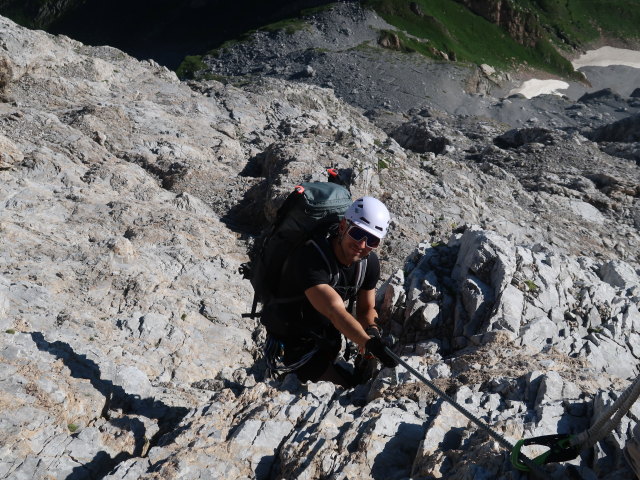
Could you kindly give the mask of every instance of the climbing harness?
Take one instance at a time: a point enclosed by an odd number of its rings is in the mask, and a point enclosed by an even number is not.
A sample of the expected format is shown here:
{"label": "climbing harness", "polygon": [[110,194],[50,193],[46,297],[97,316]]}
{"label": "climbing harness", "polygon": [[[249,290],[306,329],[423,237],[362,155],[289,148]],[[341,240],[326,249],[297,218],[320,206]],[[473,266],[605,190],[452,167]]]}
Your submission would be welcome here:
{"label": "climbing harness", "polygon": [[547,463],[571,460],[577,457],[581,451],[590,448],[610,434],[640,396],[640,376],[639,376],[600,417],[588,430],[576,435],[548,435],[519,441],[512,451],[511,462],[516,468],[522,471],[529,471],[529,466],[518,462],[520,448],[524,445],[538,444],[550,447],[549,451],[533,459],[535,465],[542,465]]}
{"label": "climbing harness", "polygon": [[[466,417],[496,440],[498,443],[511,452],[513,457],[514,446],[503,437],[459,404],[452,398],[394,353],[389,347],[385,347],[385,352],[406,369],[438,394],[442,398],[448,402]],[[518,450],[515,457],[532,472],[536,477],[546,479],[551,478],[541,467]]]}

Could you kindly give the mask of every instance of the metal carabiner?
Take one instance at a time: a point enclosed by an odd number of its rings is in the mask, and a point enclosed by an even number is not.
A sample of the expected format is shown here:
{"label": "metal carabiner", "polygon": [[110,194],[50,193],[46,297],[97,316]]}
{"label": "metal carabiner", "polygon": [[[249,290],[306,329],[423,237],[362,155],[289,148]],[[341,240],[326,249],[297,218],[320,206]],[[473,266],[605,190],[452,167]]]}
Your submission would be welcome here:
{"label": "metal carabiner", "polygon": [[540,466],[548,463],[568,461],[574,459],[579,455],[580,451],[577,445],[572,445],[571,442],[573,436],[568,434],[557,434],[531,438],[518,441],[511,452],[510,459],[513,466],[520,471],[528,472],[531,468],[520,462],[521,448],[525,445],[540,445],[549,447],[548,451],[532,459],[533,463]]}

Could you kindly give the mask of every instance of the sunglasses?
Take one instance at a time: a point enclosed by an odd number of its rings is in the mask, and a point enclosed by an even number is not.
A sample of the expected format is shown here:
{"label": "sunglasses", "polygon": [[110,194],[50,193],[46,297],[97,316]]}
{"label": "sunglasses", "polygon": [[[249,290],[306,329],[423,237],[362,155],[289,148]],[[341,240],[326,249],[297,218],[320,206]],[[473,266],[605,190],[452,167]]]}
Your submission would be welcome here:
{"label": "sunglasses", "polygon": [[362,239],[366,239],[366,246],[370,248],[376,248],[379,246],[381,239],[357,226],[352,224],[348,229],[346,233],[354,240],[361,243]]}

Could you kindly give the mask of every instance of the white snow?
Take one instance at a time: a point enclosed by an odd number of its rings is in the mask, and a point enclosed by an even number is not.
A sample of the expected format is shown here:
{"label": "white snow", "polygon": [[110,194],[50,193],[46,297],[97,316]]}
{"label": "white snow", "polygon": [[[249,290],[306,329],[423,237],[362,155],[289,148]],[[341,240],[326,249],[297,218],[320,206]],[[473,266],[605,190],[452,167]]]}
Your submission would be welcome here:
{"label": "white snow", "polygon": [[558,80],[546,80],[532,79],[524,82],[520,87],[513,89],[509,92],[509,95],[517,94],[521,94],[529,99],[536,96],[544,94],[548,94],[563,95],[558,91],[560,90],[569,88],[569,84],[566,82]]}
{"label": "white snow", "polygon": [[573,65],[576,70],[583,67],[593,66],[604,67],[612,65],[622,65],[640,69],[640,52],[632,50],[611,47],[606,46],[595,50],[588,51],[572,62]]}
{"label": "white snow", "polygon": [[[585,67],[595,66],[600,67],[605,67],[613,65],[622,65],[640,69],[640,51],[630,50],[606,46],[595,50],[588,51],[572,62],[573,66],[576,70]],[[559,80],[546,80],[532,79],[524,82],[518,87],[511,90],[508,95],[521,94],[529,99],[542,94],[549,94],[562,95],[561,90],[569,88],[569,84]]]}

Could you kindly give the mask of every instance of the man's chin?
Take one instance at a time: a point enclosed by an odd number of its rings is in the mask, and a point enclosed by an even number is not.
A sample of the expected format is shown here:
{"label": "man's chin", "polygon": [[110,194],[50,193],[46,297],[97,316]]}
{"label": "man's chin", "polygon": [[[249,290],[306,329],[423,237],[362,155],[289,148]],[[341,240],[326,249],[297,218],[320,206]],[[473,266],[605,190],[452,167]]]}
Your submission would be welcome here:
{"label": "man's chin", "polygon": [[361,260],[367,256],[364,251],[359,253],[354,253],[352,257],[352,262],[356,262]]}
{"label": "man's chin", "polygon": [[358,249],[354,249],[350,247],[342,248],[343,257],[347,265],[349,265],[353,263],[361,260],[367,256],[369,252],[365,250]]}

